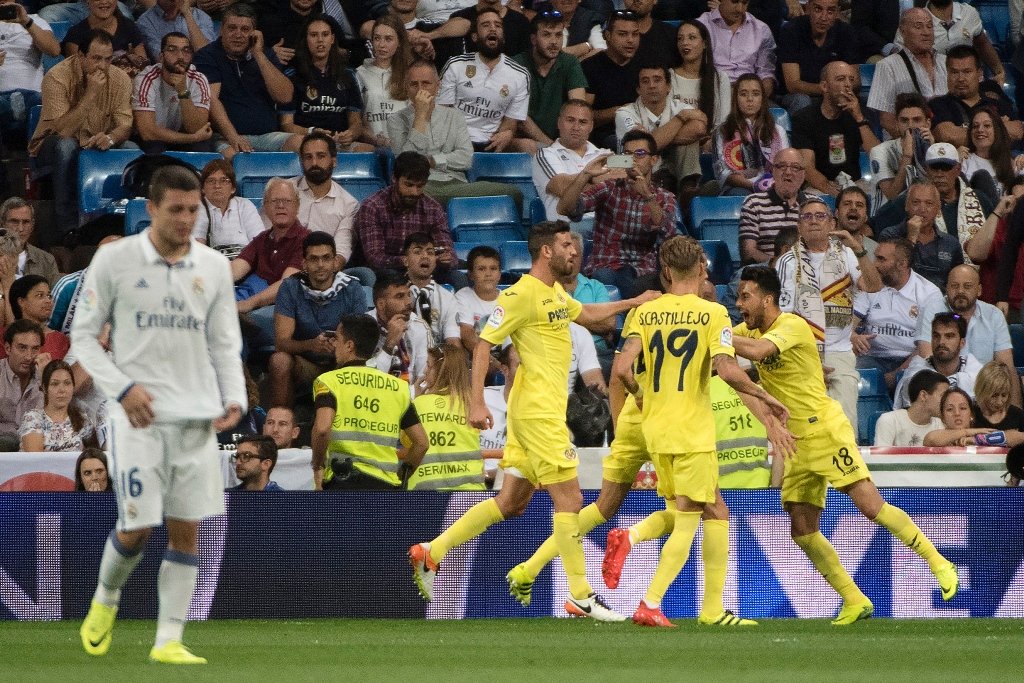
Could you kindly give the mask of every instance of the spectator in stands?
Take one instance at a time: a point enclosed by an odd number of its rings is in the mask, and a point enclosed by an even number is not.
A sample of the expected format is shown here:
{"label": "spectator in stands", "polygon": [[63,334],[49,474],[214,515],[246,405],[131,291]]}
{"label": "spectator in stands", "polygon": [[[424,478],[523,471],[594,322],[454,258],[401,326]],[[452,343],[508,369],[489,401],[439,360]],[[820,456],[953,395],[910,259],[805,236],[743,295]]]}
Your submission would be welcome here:
{"label": "spectator in stands", "polygon": [[800,315],[809,323],[821,353],[829,396],[839,401],[851,424],[856,424],[859,377],[850,338],[854,328],[854,300],[859,292],[878,292],[882,286],[881,278],[859,237],[842,230],[835,230],[835,224],[826,204],[818,198],[809,198],[801,203],[798,227],[800,238],[793,248],[778,259],[775,266],[782,287],[779,299],[780,310]]}
{"label": "spectator in stands", "polygon": [[975,428],[973,416],[974,406],[971,396],[961,388],[951,387],[943,394],[940,405],[943,427],[925,434],[924,446],[940,447],[947,446],[957,446],[961,447],[976,444],[975,435],[987,435],[995,430],[988,428]]}
{"label": "spectator in stands", "polygon": [[262,15],[258,24],[264,35],[266,44],[272,49],[282,65],[293,66],[291,61],[301,46],[306,35],[306,24],[314,15],[327,17],[332,27],[337,47],[346,47],[351,53],[353,48],[361,51],[361,46],[347,39],[355,38],[353,26],[337,0],[290,0],[271,4],[270,10],[266,15]]}
{"label": "spectator in stands", "polygon": [[458,307],[454,294],[433,280],[433,276],[437,263],[435,248],[432,238],[424,233],[413,233],[406,237],[403,247],[403,260],[409,282],[414,311],[427,323],[430,330],[430,348],[446,343],[452,346],[459,346],[461,336],[457,319]]}
{"label": "spectator in stands", "polygon": [[27,131],[28,114],[34,106],[40,104],[43,75],[42,57],[60,55],[60,47],[48,23],[36,14],[29,14],[23,5],[11,0],[0,0],[0,7],[13,6],[17,13],[16,18],[0,22],[0,28],[4,29],[0,35],[0,139],[13,136],[19,139],[30,135],[32,131]]}
{"label": "spectator in stands", "polygon": [[295,441],[299,437],[300,429],[296,422],[295,414],[292,408],[288,406],[273,406],[267,412],[262,431],[263,435],[268,436],[274,441],[279,450],[292,448]]}
{"label": "spectator in stands", "polygon": [[886,228],[880,232],[880,240],[891,238],[907,238],[914,247],[912,268],[941,289],[945,288],[947,277],[952,268],[964,262],[962,249],[957,238],[950,234],[938,230],[936,224],[941,204],[940,194],[936,186],[926,181],[917,181],[906,192],[905,209],[907,219],[898,224]]}
{"label": "spectator in stands", "polygon": [[[81,284],[84,278],[87,268],[69,274],[59,279],[52,289],[51,296],[54,302],[49,327],[68,335],[81,292]],[[122,238],[118,235],[109,235],[101,240],[99,247]],[[2,239],[0,239],[0,246],[2,246]],[[0,257],[0,264],[4,263]]]}
{"label": "spectator in stands", "polygon": [[373,22],[370,39],[373,55],[356,69],[359,80],[364,108],[363,139],[379,148],[390,147],[391,142],[386,123],[391,116],[409,105],[406,93],[407,72],[412,60],[412,51],[408,35],[400,19],[389,13]]}
{"label": "spectator in stands", "polygon": [[793,117],[793,147],[799,149],[803,157],[808,185],[823,194],[836,195],[842,188],[861,177],[859,155],[861,151],[869,153],[879,142],[862,113],[858,93],[859,79],[857,69],[844,62],[835,61],[826,65],[821,72],[822,99],[820,106],[808,106]]}
{"label": "spectator in stands", "polygon": [[234,491],[280,491],[284,490],[280,485],[270,479],[278,458],[278,446],[271,437],[260,435],[247,435],[240,438],[236,443],[235,453],[230,456],[230,460],[234,465],[235,475],[242,483],[228,489]]}
{"label": "spectator in stands", "polygon": [[899,134],[892,139],[880,143],[870,151],[871,168],[877,185],[874,200],[876,208],[882,205],[885,201],[894,199],[908,188],[916,180],[926,177],[925,158],[928,149],[935,141],[931,126],[931,110],[924,98],[917,91],[896,95],[894,110]]}
{"label": "spectator in stands", "polygon": [[688,19],[681,23],[677,32],[676,45],[682,61],[671,73],[671,96],[673,100],[680,100],[684,105],[702,111],[708,123],[708,134],[724,123],[730,112],[731,88],[729,77],[725,72],[715,67],[708,28],[696,19]]}
{"label": "spectator in stands", "polygon": [[223,159],[214,159],[206,164],[201,173],[205,210],[199,210],[193,232],[193,238],[216,249],[232,259],[247,245],[265,229],[258,208],[248,199],[236,196],[237,188],[236,177],[231,163]]}
{"label": "spectator in stands", "polygon": [[[983,277],[987,275],[986,270],[995,260],[996,274],[994,295],[986,299],[996,301],[996,306],[1006,316],[1018,315],[1020,306],[1019,293],[1022,287],[1024,276],[1024,263],[1021,263],[1021,246],[1024,241],[1024,210],[1016,210],[1006,211],[1004,206],[999,206],[989,216],[988,221],[996,220],[998,229],[987,226],[975,236],[983,247],[986,234],[994,234],[993,241],[989,244],[990,250],[989,258],[982,266]],[[1000,200],[1007,203],[1014,198],[1010,196]],[[988,287],[991,281],[982,280]],[[1011,313],[1011,304],[1015,310]]]}
{"label": "spectator in stands", "polygon": [[477,245],[472,248],[467,256],[467,275],[471,285],[457,291],[455,296],[458,307],[457,318],[463,347],[470,353],[475,349],[479,334],[495,307],[499,292],[498,287],[501,277],[501,266],[500,255],[496,248],[487,245]]}
{"label": "spectator in stands", "polygon": [[22,250],[21,241],[14,233],[4,230],[0,237],[0,293],[5,298],[0,304],[0,328],[14,320],[9,303],[9,293],[10,287],[17,278],[19,256]]}
{"label": "spectator in stands", "polygon": [[1004,123],[987,106],[974,111],[970,117],[967,150],[961,161],[961,173],[971,186],[979,191],[994,197],[999,197],[1014,192],[1024,168],[1024,156],[1013,157],[1011,149],[1011,142]]}
{"label": "spectator in stands", "polygon": [[40,377],[41,368],[50,362],[48,354],[40,352],[44,339],[43,329],[31,320],[22,319],[9,324],[3,334],[6,358],[0,359],[0,451],[17,451],[21,442],[18,431],[24,416],[29,411],[42,408],[43,398]]}
{"label": "spectator in stands", "polygon": [[[418,0],[390,0],[383,9],[370,13],[376,16],[377,22],[368,18],[362,25],[360,29],[360,36],[368,40],[372,39],[372,31],[378,21],[386,17],[392,18],[407,31],[409,46],[416,58],[428,61],[433,61],[436,55],[434,46],[425,34],[443,22],[432,24],[422,20],[418,16]],[[376,58],[376,47],[373,52]]]}
{"label": "spectator in stands", "polygon": [[334,331],[343,315],[363,315],[368,309],[364,292],[358,281],[339,270],[334,238],[325,232],[313,231],[303,239],[303,270],[283,280],[275,300],[274,321],[275,352],[271,355],[268,365],[271,405],[292,405],[294,401],[293,388],[307,394],[315,377],[334,368]]}
{"label": "spectator in stands", "polygon": [[302,38],[290,63],[294,70],[292,78],[294,93],[291,110],[280,114],[281,129],[286,132],[303,135],[319,132],[329,136],[342,152],[372,151],[372,146],[359,141],[363,136],[363,103],[355,73],[348,67],[347,58],[336,47],[333,21],[325,15],[313,15],[303,25]]}
{"label": "spectator in stands", "polygon": [[48,282],[41,275],[25,275],[11,283],[8,297],[13,320],[27,319],[41,326],[44,332],[45,337],[41,352],[48,353],[51,359],[63,359],[70,346],[70,341],[64,333],[52,330],[47,326],[52,313],[53,303]]}
{"label": "spectator in stands", "polygon": [[424,233],[430,236],[437,250],[438,269],[434,277],[444,283],[463,283],[464,279],[456,270],[458,260],[445,213],[438,201],[424,193],[431,170],[428,157],[413,151],[399,153],[394,163],[392,185],[376,192],[362,202],[356,214],[354,225],[366,264],[375,270],[403,268],[403,248],[406,238],[412,233]]}
{"label": "spectator in stands", "polygon": [[[610,302],[610,294],[606,285],[598,280],[585,276],[580,272],[584,253],[583,237],[577,232],[571,232],[576,252],[565,275],[558,280],[567,294],[582,304]],[[614,317],[609,317],[589,327],[604,379],[608,381],[614,356],[614,346],[609,343],[615,330],[617,322]]]}
{"label": "spectator in stands", "polygon": [[478,0],[475,4],[455,10],[444,24],[424,34],[432,41],[445,38],[464,38],[465,53],[477,52],[481,48],[480,37],[475,31],[477,19],[482,11],[493,11],[499,15],[504,38],[499,50],[509,56],[516,55],[529,49],[531,29],[530,21],[522,12],[512,10],[501,0]]}
{"label": "spectator in stands", "polygon": [[147,153],[162,153],[167,150],[208,152],[213,150],[212,138],[213,132],[210,123],[210,88],[206,77],[192,65],[192,48],[187,36],[178,32],[168,32],[161,40],[156,63],[146,68],[136,77],[133,85],[132,108],[141,148]]}
{"label": "spectator in stands", "polygon": [[873,258],[878,243],[873,238],[874,234],[868,222],[870,205],[867,193],[857,185],[849,185],[838,193],[836,201],[836,220],[838,228],[860,238],[864,247]]}
{"label": "spectator in stands", "polygon": [[421,0],[416,10],[417,16],[425,22],[435,24],[442,24],[450,19],[455,10],[473,6],[476,0]]}
{"label": "spectator in stands", "polygon": [[464,116],[473,148],[477,151],[529,151],[534,145],[519,146],[515,141],[518,126],[527,119],[530,95],[530,79],[528,70],[502,53],[504,46],[502,22],[496,11],[489,9],[477,13],[472,36],[479,40],[478,51],[454,58],[446,64],[437,100],[438,104],[452,106]]}
{"label": "spectator in stands", "polygon": [[675,234],[675,195],[655,185],[651,179],[652,170],[659,160],[656,139],[645,131],[631,131],[623,137],[622,151],[633,158],[633,167],[627,171],[627,178],[608,180],[590,185],[592,179],[601,175],[607,167],[603,157],[590,161],[566,188],[557,205],[557,212],[578,221],[585,212],[595,211],[594,247],[586,269],[590,276],[606,284],[616,285],[624,298],[630,298],[642,291],[655,288],[657,283],[657,248],[662,242]]}
{"label": "spectator in stands", "polygon": [[895,97],[904,92],[917,92],[927,99],[947,94],[946,56],[934,49],[935,36],[930,13],[922,8],[910,8],[901,15],[899,32],[904,42],[904,49],[879,61],[876,66],[867,102],[868,107],[879,112],[881,127],[895,138],[900,134],[894,111]]}
{"label": "spectator in stands", "polygon": [[546,3],[535,3],[534,10],[539,13],[545,11],[559,12],[564,22],[562,50],[582,61],[596,54],[607,47],[603,34],[602,25],[605,20],[605,14],[590,4],[582,4],[580,0],[552,0]]}
{"label": "spectator in stands", "polygon": [[708,124],[705,114],[697,109],[685,108],[681,101],[669,99],[671,70],[663,66],[641,65],[638,76],[637,100],[618,109],[615,119],[616,137],[619,149],[626,133],[635,130],[644,131],[651,134],[657,145],[657,154],[662,160],[663,167],[671,171],[676,180],[680,193],[685,183],[692,187],[701,175],[699,142],[706,137]]}
{"label": "spectator in stands", "polygon": [[932,125],[938,140],[961,148],[968,143],[969,119],[975,108],[981,105],[987,105],[996,109],[1000,118],[1006,123],[1010,136],[1015,142],[1021,140],[1024,128],[1020,121],[1011,121],[1012,105],[1009,99],[1004,97],[987,97],[981,90],[984,74],[978,53],[973,47],[960,45],[952,48],[946,56],[947,79],[947,94],[933,98],[929,104],[933,113]]}
{"label": "spectator in stands", "polygon": [[75,491],[82,492],[101,492],[112,491],[111,481],[108,470],[108,466],[106,453],[98,448],[85,448],[79,455],[75,465]]}
{"label": "spectator in stands", "polygon": [[154,4],[139,16],[137,23],[138,28],[145,40],[145,45],[151,61],[157,63],[164,48],[163,39],[168,33],[180,33],[187,38],[193,50],[200,50],[218,37],[212,20],[208,14],[201,9],[193,7],[194,0],[156,0]]}
{"label": "spectator in stands", "polygon": [[990,361],[984,365],[978,374],[975,386],[974,422],[977,427],[994,429],[1005,432],[1021,432],[1024,428],[1024,410],[1012,402],[1014,395],[1014,386],[1019,392],[1020,378],[1012,367],[998,361]]}
{"label": "spectator in stands", "polygon": [[20,449],[25,452],[54,452],[81,451],[88,445],[95,443],[94,426],[73,402],[75,383],[70,365],[61,360],[52,360],[43,368],[41,380],[44,403],[42,408],[25,412],[19,429]]}
{"label": "spectator in stands", "polygon": [[214,138],[216,149],[229,160],[238,152],[263,151],[297,151],[302,137],[278,130],[277,106],[291,104],[293,97],[293,85],[280,69],[280,64],[273,52],[265,43],[261,31],[256,30],[254,11],[245,3],[235,3],[224,11],[219,39],[196,52],[194,64],[209,80],[211,92],[211,117],[217,134]]}
{"label": "spectator in stands", "polygon": [[914,247],[906,239],[890,238],[879,243],[874,255],[874,263],[884,286],[881,291],[873,293],[859,293],[854,303],[856,328],[862,328],[862,333],[855,332],[851,339],[859,368],[876,368],[883,372],[890,391],[895,388],[897,372],[907,366],[916,353],[915,338],[922,312],[931,300],[941,300],[941,292],[936,286],[911,268]]}
{"label": "spectator in stands", "polygon": [[894,400],[894,407],[901,408],[909,405],[909,384],[917,372],[926,369],[932,369],[942,374],[949,380],[951,387],[958,387],[973,396],[976,377],[983,365],[965,349],[966,337],[966,321],[956,314],[943,312],[936,315],[931,322],[931,357],[913,356],[896,389]]}
{"label": "spectator in stands", "polygon": [[126,15],[121,14],[114,0],[88,0],[89,14],[86,19],[70,27],[62,45],[65,56],[69,57],[84,51],[90,33],[100,29],[111,36],[113,52],[112,65],[122,69],[130,77],[137,75],[149,62],[143,36],[134,22]]}
{"label": "spectator in stands", "polygon": [[636,56],[641,64],[656,64],[671,69],[681,64],[681,57],[675,46],[676,28],[662,21],[655,20],[652,16],[652,12],[658,0],[623,0],[624,10],[633,12],[638,19],[638,25],[640,36]]}
{"label": "spectator in stands", "polygon": [[943,428],[940,403],[949,387],[948,379],[939,373],[931,370],[922,370],[915,375],[909,386],[909,394],[913,399],[909,406],[882,414],[877,420],[875,432],[874,447],[917,447],[923,445],[926,435],[930,432]]}
{"label": "spectator in stands", "polygon": [[63,61],[47,72],[43,80],[42,110],[39,123],[28,146],[29,155],[35,158],[35,167],[53,167],[53,185],[60,189],[56,194],[55,208],[57,234],[62,235],[79,227],[77,162],[81,149],[105,150],[116,147],[136,147],[129,140],[133,123],[131,105],[132,81],[124,71],[111,67],[113,49],[110,36],[102,30],[91,31],[81,42],[81,52]]}
{"label": "spectator in stands", "polygon": [[739,242],[741,259],[744,264],[768,262],[774,250],[774,239],[781,229],[788,227],[796,228],[799,215],[799,205],[806,197],[801,191],[805,176],[805,166],[802,154],[794,148],[785,148],[775,153],[772,184],[766,191],[755,192],[744,199],[739,224]]}
{"label": "spectator in stands", "polygon": [[[0,226],[19,239],[22,249],[11,273],[0,272],[0,286],[2,286],[2,294],[6,295],[14,278],[24,275],[40,275],[52,286],[60,275],[53,255],[29,243],[35,228],[35,211],[33,205],[20,197],[7,198],[0,206]],[[4,275],[11,279],[6,279]]]}
{"label": "spectator in stands", "polygon": [[400,377],[414,386],[422,379],[426,368],[426,356],[429,345],[430,327],[414,313],[408,280],[403,273],[385,272],[378,276],[373,291],[375,308],[367,313],[378,324],[379,336],[376,348],[371,356],[368,364],[384,372]]}
{"label": "spectator in stands", "polygon": [[899,25],[902,3],[898,0],[860,0],[850,3],[851,9],[850,25],[857,31],[858,41],[861,47],[863,59],[858,61],[875,61],[878,57],[891,54],[895,47],[894,42]]}
{"label": "spectator in stands", "polygon": [[[1005,75],[1002,63],[983,26],[979,11],[969,4],[950,0],[929,0],[923,8],[930,16],[933,28],[935,51],[948,55],[956,46],[972,46],[985,62],[1001,86],[1005,81]],[[895,43],[898,47],[906,38],[902,31],[895,38]]]}
{"label": "spectator in stands", "polygon": [[729,75],[732,82],[745,73],[754,73],[761,79],[765,96],[770,97],[774,94],[776,73],[776,42],[767,24],[747,12],[747,3],[742,0],[722,0],[716,9],[703,14],[698,18],[709,30],[714,58],[715,66]]}
{"label": "spectator in stands", "polygon": [[637,88],[640,62],[636,56],[640,39],[639,18],[632,12],[617,11],[609,15],[605,24],[603,35],[606,41],[607,48],[582,62],[581,66],[587,81],[587,98],[594,109],[594,129],[591,135],[591,141],[600,148],[614,148],[614,122],[618,108],[632,101]]}
{"label": "spectator in stands", "polygon": [[[855,29],[844,21],[839,21],[839,0],[811,0],[806,4],[806,14],[792,19],[783,26],[779,35],[778,61],[781,66],[782,81],[780,85],[781,103],[791,114],[819,103],[823,96],[823,86],[825,67],[831,62],[838,61],[853,64],[861,62],[859,44]],[[854,91],[854,98],[858,100],[857,87]]]}
{"label": "spectator in stands", "polygon": [[[84,20],[89,16],[90,10],[88,0],[73,0],[69,2],[58,2],[51,4],[44,4],[48,0],[41,0],[40,17],[50,23],[63,22],[72,26]],[[133,15],[128,3],[118,0],[118,8],[122,15],[127,17]]]}
{"label": "spectator in stands", "polygon": [[729,196],[745,196],[755,192],[769,190],[773,181],[773,163],[778,153],[789,146],[789,137],[785,130],[776,123],[768,108],[768,100],[764,95],[762,81],[754,74],[746,74],[739,77],[733,86],[730,112],[725,121],[715,131],[714,139],[713,168],[722,194]]}
{"label": "spectator in stands", "polygon": [[558,135],[557,124],[560,110],[564,103],[570,100],[583,98],[586,92],[587,82],[577,58],[562,50],[564,20],[561,13],[546,11],[537,14],[530,23],[530,46],[528,50],[517,54],[511,59],[526,68],[530,75],[530,90],[528,116],[519,129],[519,149],[535,155],[539,148],[549,146]]}

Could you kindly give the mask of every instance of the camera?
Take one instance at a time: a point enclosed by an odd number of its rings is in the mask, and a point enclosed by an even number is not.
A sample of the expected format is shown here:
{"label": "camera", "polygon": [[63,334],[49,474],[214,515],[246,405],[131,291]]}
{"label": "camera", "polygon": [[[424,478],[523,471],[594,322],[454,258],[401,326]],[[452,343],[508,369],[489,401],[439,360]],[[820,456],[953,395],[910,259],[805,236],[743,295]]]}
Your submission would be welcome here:
{"label": "camera", "polygon": [[9,22],[15,22],[18,18],[18,9],[16,4],[12,3],[0,6],[0,21]]}

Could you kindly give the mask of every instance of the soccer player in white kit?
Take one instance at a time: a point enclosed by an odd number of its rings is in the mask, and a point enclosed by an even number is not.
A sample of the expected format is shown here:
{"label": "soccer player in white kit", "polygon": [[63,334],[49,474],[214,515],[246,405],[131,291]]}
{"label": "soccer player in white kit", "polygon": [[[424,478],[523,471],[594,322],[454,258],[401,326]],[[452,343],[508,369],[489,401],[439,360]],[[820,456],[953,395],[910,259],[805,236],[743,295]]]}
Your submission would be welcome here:
{"label": "soccer player in white kit", "polygon": [[[122,586],[137,565],[153,528],[166,522],[169,540],[158,578],[159,605],[157,635],[149,660],[175,664],[206,664],[181,644],[184,625],[198,578],[197,531],[201,518],[224,513],[223,483],[214,433],[234,426],[248,407],[240,357],[241,341],[229,264],[225,256],[192,240],[191,233],[201,200],[199,179],[186,167],[166,167],[153,174],[147,206],[153,225],[143,233],[100,248],[90,266],[70,333],[79,359],[110,403],[111,445],[110,462],[119,518],[105,545],[100,565],[97,589],[80,632],[83,647],[89,655],[104,655],[109,649]],[[112,354],[108,356],[98,341],[102,326],[110,322]]]}

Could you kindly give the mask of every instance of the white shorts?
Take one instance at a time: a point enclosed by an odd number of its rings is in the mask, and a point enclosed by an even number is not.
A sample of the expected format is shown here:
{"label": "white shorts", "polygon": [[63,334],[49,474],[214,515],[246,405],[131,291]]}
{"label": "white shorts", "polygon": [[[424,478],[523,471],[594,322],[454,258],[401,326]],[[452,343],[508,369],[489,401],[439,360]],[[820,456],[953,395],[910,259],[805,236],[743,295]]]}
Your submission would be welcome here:
{"label": "white shorts", "polygon": [[114,405],[110,412],[111,437],[110,474],[117,501],[119,531],[130,531],[161,526],[166,518],[195,521],[225,512],[223,474],[214,430],[210,421],[205,420],[168,423],[155,423],[144,429],[133,429],[120,405]]}

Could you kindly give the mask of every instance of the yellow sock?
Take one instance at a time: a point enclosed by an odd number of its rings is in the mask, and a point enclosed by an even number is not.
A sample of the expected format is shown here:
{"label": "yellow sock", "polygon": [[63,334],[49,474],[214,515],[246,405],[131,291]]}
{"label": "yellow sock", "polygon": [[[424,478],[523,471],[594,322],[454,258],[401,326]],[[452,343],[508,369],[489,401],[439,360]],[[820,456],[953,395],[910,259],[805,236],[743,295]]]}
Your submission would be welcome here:
{"label": "yellow sock", "polygon": [[[554,535],[550,535],[528,560],[523,563],[530,575],[535,578],[559,553],[557,544]],[[579,514],[579,530],[582,537],[597,526],[607,521],[601,513],[596,504],[592,503],[581,510]]]}
{"label": "yellow sock", "polygon": [[705,586],[701,614],[713,617],[720,615],[724,610],[723,596],[728,566],[729,540],[729,520],[703,520],[703,535],[702,548]]}
{"label": "yellow sock", "polygon": [[593,592],[586,578],[586,567],[582,544],[582,536],[580,532],[580,513],[556,512],[553,516],[553,536],[566,573],[570,592],[575,599],[583,599],[589,597]]}
{"label": "yellow sock", "polygon": [[629,535],[631,544],[659,538],[669,534],[673,531],[675,519],[675,509],[667,509],[651,513],[646,518],[629,529]]}
{"label": "yellow sock", "polygon": [[453,524],[434,540],[430,542],[430,557],[436,562],[440,562],[450,550],[478,536],[490,526],[505,520],[494,498],[489,498],[472,507]]}
{"label": "yellow sock", "polygon": [[675,518],[674,527],[671,534],[663,547],[657,568],[644,600],[649,606],[653,603],[659,605],[669,587],[678,575],[688,558],[693,541],[701,519],[701,512],[687,512],[678,510],[673,513]]}
{"label": "yellow sock", "polygon": [[885,503],[873,521],[887,529],[897,538],[927,562],[929,566],[933,571],[942,566],[947,562],[921,530],[902,509]]}
{"label": "yellow sock", "polygon": [[836,551],[826,538],[819,531],[805,536],[794,537],[794,541],[803,550],[819,572],[826,580],[839,594],[848,605],[868,600],[842,565]]}

